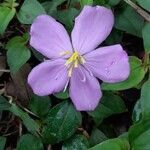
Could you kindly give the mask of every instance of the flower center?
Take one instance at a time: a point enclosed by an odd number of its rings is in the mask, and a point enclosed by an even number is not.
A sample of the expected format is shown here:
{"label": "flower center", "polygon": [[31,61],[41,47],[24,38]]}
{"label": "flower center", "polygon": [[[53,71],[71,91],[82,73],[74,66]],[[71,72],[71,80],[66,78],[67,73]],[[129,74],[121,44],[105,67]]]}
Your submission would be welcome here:
{"label": "flower center", "polygon": [[73,69],[78,67],[80,63],[81,64],[84,64],[85,62],[85,58],[84,60],[83,56],[79,55],[79,53],[78,52],[74,52],[71,56],[72,57],[68,58],[65,64],[66,67],[67,65],[68,69],[68,76],[71,77]]}

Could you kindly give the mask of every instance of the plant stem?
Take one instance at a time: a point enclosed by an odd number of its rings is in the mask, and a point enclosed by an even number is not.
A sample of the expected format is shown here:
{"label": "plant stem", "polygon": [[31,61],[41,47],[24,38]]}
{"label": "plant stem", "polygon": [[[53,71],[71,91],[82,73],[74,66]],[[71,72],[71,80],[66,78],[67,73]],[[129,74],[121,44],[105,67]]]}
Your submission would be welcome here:
{"label": "plant stem", "polygon": [[9,74],[10,70],[0,69],[0,72],[8,72]]}
{"label": "plant stem", "polygon": [[150,14],[145,11],[140,7],[134,3],[130,0],[123,0],[128,4],[140,14],[146,21],[150,22]]}

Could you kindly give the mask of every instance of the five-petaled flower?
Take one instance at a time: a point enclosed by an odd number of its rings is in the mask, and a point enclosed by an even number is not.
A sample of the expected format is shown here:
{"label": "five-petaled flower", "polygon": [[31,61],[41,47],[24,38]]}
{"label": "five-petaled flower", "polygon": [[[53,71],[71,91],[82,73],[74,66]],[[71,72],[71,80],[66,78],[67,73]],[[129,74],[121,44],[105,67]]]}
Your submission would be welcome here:
{"label": "five-petaled flower", "polygon": [[87,111],[94,110],[98,104],[100,99],[102,95],[100,87],[98,80],[99,79],[105,82],[112,83],[119,82],[127,79],[130,71],[130,68],[127,55],[120,44],[110,46],[97,48],[99,44],[103,42],[110,33],[112,29],[114,22],[114,18],[113,14],[111,10],[104,7],[99,6],[93,7],[89,6],[85,6],[79,16],[75,20],[75,24],[71,34],[71,41],[63,26],[50,16],[46,15],[41,15],[36,18],[31,27],[30,36],[31,34],[30,45],[49,59],[50,60],[46,60],[34,68],[31,72],[28,77],[28,82],[36,95],[43,96],[62,91],[68,87],[70,96],[77,110],[82,111]]}

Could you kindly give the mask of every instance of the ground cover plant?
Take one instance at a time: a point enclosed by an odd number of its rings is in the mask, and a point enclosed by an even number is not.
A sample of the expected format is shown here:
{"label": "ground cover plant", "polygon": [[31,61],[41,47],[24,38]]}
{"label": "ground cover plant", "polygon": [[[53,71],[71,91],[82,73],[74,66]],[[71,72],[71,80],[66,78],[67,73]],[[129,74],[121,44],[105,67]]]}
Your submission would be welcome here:
{"label": "ground cover plant", "polygon": [[20,150],[88,150],[150,150],[150,58],[150,0],[2,0],[0,3],[0,150],[11,150],[15,149]]}

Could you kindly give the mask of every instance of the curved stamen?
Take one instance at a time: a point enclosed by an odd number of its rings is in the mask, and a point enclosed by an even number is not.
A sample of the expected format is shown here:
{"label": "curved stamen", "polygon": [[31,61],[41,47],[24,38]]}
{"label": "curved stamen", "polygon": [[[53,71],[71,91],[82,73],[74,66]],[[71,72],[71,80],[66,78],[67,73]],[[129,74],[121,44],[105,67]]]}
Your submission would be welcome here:
{"label": "curved stamen", "polygon": [[85,62],[85,60],[82,55],[81,57],[78,53],[78,52],[75,51],[67,61],[66,60],[65,66],[69,67],[68,68],[68,76],[71,77],[73,69],[78,67],[79,65],[80,64],[84,64]]}
{"label": "curved stamen", "polygon": [[69,79],[68,79],[63,91],[64,92],[65,92],[67,88],[69,83]]}

